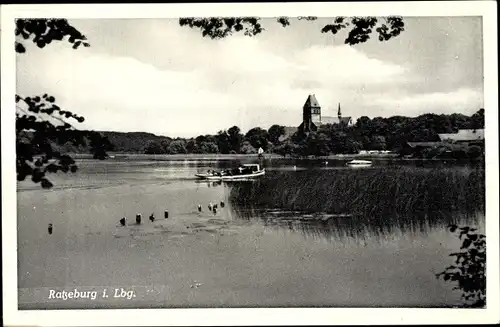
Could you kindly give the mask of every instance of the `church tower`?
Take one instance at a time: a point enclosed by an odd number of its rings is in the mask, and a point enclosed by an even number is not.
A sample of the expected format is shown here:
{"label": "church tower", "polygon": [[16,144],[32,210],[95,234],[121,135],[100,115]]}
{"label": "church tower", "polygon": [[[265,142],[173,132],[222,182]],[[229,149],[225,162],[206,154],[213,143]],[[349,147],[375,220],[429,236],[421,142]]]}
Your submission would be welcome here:
{"label": "church tower", "polygon": [[342,117],[340,103],[338,105],[338,116],[339,122],[340,124],[341,120]]}
{"label": "church tower", "polygon": [[302,128],[304,132],[316,131],[318,126],[321,124],[321,108],[314,94],[310,94],[307,99],[303,107],[303,119]]}

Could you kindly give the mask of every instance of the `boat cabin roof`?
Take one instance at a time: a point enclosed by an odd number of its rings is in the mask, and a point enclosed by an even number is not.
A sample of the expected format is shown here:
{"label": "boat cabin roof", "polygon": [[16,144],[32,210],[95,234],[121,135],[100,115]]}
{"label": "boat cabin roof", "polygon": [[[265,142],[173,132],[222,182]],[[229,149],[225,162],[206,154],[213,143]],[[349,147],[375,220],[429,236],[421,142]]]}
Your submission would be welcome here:
{"label": "boat cabin roof", "polygon": [[260,170],[260,165],[258,164],[244,164],[240,166],[250,168],[257,168],[255,169]]}

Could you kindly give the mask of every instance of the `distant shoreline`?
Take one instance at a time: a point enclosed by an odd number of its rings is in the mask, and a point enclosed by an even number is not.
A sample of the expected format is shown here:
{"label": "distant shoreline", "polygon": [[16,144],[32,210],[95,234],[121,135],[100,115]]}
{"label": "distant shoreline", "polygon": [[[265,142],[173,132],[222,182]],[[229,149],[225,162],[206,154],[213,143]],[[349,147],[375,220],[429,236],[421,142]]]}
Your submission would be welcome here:
{"label": "distant shoreline", "polygon": [[[138,160],[142,159],[147,160],[185,160],[189,159],[196,160],[245,160],[252,159],[259,160],[258,154],[159,154],[123,153],[118,153],[108,152],[110,157],[106,160],[128,159],[133,160]],[[415,158],[402,158],[398,157],[398,154],[390,153],[391,154],[383,153],[379,154],[375,153],[370,154],[338,154],[326,156],[310,157],[293,157],[289,156],[285,157],[277,154],[265,154],[261,160],[329,160],[347,160],[355,158],[386,160],[417,161],[458,161],[455,159],[437,159]],[[93,159],[92,154],[73,153],[69,155],[75,159],[85,160],[88,159]]]}

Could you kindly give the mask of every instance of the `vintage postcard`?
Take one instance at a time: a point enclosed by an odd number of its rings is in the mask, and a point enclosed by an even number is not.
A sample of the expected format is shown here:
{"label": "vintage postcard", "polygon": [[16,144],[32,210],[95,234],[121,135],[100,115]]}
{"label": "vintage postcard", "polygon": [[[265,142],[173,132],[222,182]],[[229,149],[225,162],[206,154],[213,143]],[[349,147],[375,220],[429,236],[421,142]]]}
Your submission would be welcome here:
{"label": "vintage postcard", "polygon": [[498,236],[498,90],[496,2],[485,1],[464,2],[164,4],[2,5],[2,201],[4,316],[6,325],[281,325],[499,323]]}

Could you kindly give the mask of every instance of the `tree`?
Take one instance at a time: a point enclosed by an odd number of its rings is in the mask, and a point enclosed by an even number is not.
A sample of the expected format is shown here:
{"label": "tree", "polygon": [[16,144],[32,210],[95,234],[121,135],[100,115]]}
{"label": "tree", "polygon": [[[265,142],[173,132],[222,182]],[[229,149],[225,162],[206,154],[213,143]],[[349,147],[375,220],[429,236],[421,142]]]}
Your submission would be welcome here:
{"label": "tree", "polygon": [[266,151],[268,148],[268,132],[265,130],[259,127],[255,127],[255,128],[250,129],[245,136],[245,139],[256,149],[261,148]]}
{"label": "tree", "polygon": [[[333,18],[331,23],[324,26],[321,30],[322,33],[331,33],[334,35],[340,31],[346,29],[350,29],[345,40],[345,44],[353,45],[365,42],[370,38],[371,34],[377,32],[379,41],[386,41],[399,35],[404,29],[404,20],[400,17],[391,16],[386,18],[366,17],[337,17]],[[254,36],[260,34],[265,30],[260,23],[260,18],[256,17],[214,17],[200,18],[187,17],[179,19],[179,25],[200,29],[203,37],[209,37],[213,39],[219,39],[224,38],[235,33],[243,32],[245,36]],[[279,17],[276,21],[284,27],[291,25],[289,17]],[[299,17],[299,19],[312,20],[316,20],[316,17]]]}
{"label": "tree", "polygon": [[459,252],[451,253],[450,256],[455,257],[454,264],[449,266],[443,271],[435,275],[438,278],[443,278],[444,281],[455,282],[456,286],[453,288],[461,291],[465,307],[481,308],[486,306],[486,235],[477,232],[477,229],[468,226],[460,227],[456,225],[448,225],[449,231],[456,234],[462,242]]}
{"label": "tree", "polygon": [[361,116],[357,121],[355,127],[364,132],[363,136],[369,136],[372,128],[372,126],[370,118],[366,116]]}
{"label": "tree", "polygon": [[172,141],[169,146],[169,153],[174,154],[183,154],[187,153],[186,148],[186,141],[182,139],[176,139]]}
{"label": "tree", "polygon": [[144,151],[145,154],[161,154],[165,153],[165,149],[161,146],[161,144],[155,141],[149,141]]}
{"label": "tree", "polygon": [[199,145],[199,152],[202,153],[218,153],[219,151],[219,149],[216,143],[212,142],[208,142],[204,141]]}
{"label": "tree", "polygon": [[287,155],[291,156],[295,154],[297,151],[297,145],[295,144],[290,140],[286,140],[286,141],[276,147],[274,150],[276,153],[281,155],[284,157],[288,156]]}
{"label": "tree", "polygon": [[186,145],[186,149],[187,153],[196,153],[198,150],[197,144],[196,144],[195,140],[191,139],[187,141]]}
{"label": "tree", "polygon": [[310,156],[308,155],[317,156],[327,156],[330,152],[329,144],[329,139],[325,132],[311,132],[301,141],[299,147],[299,151],[302,156]]}
{"label": "tree", "polygon": [[229,128],[227,132],[231,149],[230,151],[234,151],[235,153],[239,153],[241,147],[242,139],[243,141],[243,136],[241,133],[240,128],[236,126],[231,126],[233,127]]}
{"label": "tree", "polygon": [[484,110],[482,107],[480,110],[473,115],[472,114],[470,128],[473,129],[484,129]]}
{"label": "tree", "polygon": [[[98,133],[90,131],[80,131],[72,126],[72,122],[82,123],[84,118],[67,110],[63,110],[55,104],[56,99],[52,95],[45,94],[38,96],[24,96],[16,94],[16,161],[17,181],[24,181],[29,175],[34,183],[40,183],[43,188],[50,188],[54,185],[46,178],[46,174],[59,172],[77,172],[77,166],[74,161],[69,155],[61,153],[57,148],[69,143],[75,146],[84,146],[90,143],[90,149],[96,159],[106,159],[106,152],[113,148],[109,140]],[[73,27],[64,19],[16,19],[16,32],[15,51],[20,54],[25,53],[27,48],[22,44],[29,39],[42,49],[53,41],[62,41],[66,36],[75,49],[82,45],[88,47],[89,43],[85,42],[86,37]]]}
{"label": "tree", "polygon": [[357,154],[362,147],[362,144],[352,139],[346,138],[344,142],[343,148],[343,152],[341,153],[348,154]]}
{"label": "tree", "polygon": [[169,138],[168,138],[160,141],[160,145],[162,150],[162,153],[166,153],[165,154],[169,153],[170,144],[172,140]]}
{"label": "tree", "polygon": [[279,142],[279,138],[283,135],[285,134],[285,130],[284,126],[279,125],[275,124],[276,125],[272,125],[268,130],[268,133],[269,141],[275,145],[277,145]]}
{"label": "tree", "polygon": [[220,151],[220,153],[227,154],[230,152],[231,146],[229,136],[226,131],[219,131],[217,135],[216,136],[218,151]]}
{"label": "tree", "polygon": [[241,148],[239,152],[243,154],[256,154],[257,152],[257,150],[252,145],[249,141],[244,141],[242,144]]}
{"label": "tree", "polygon": [[371,150],[378,150],[378,151],[387,149],[386,148],[386,141],[384,136],[372,136],[370,140],[370,145],[368,149]]}

